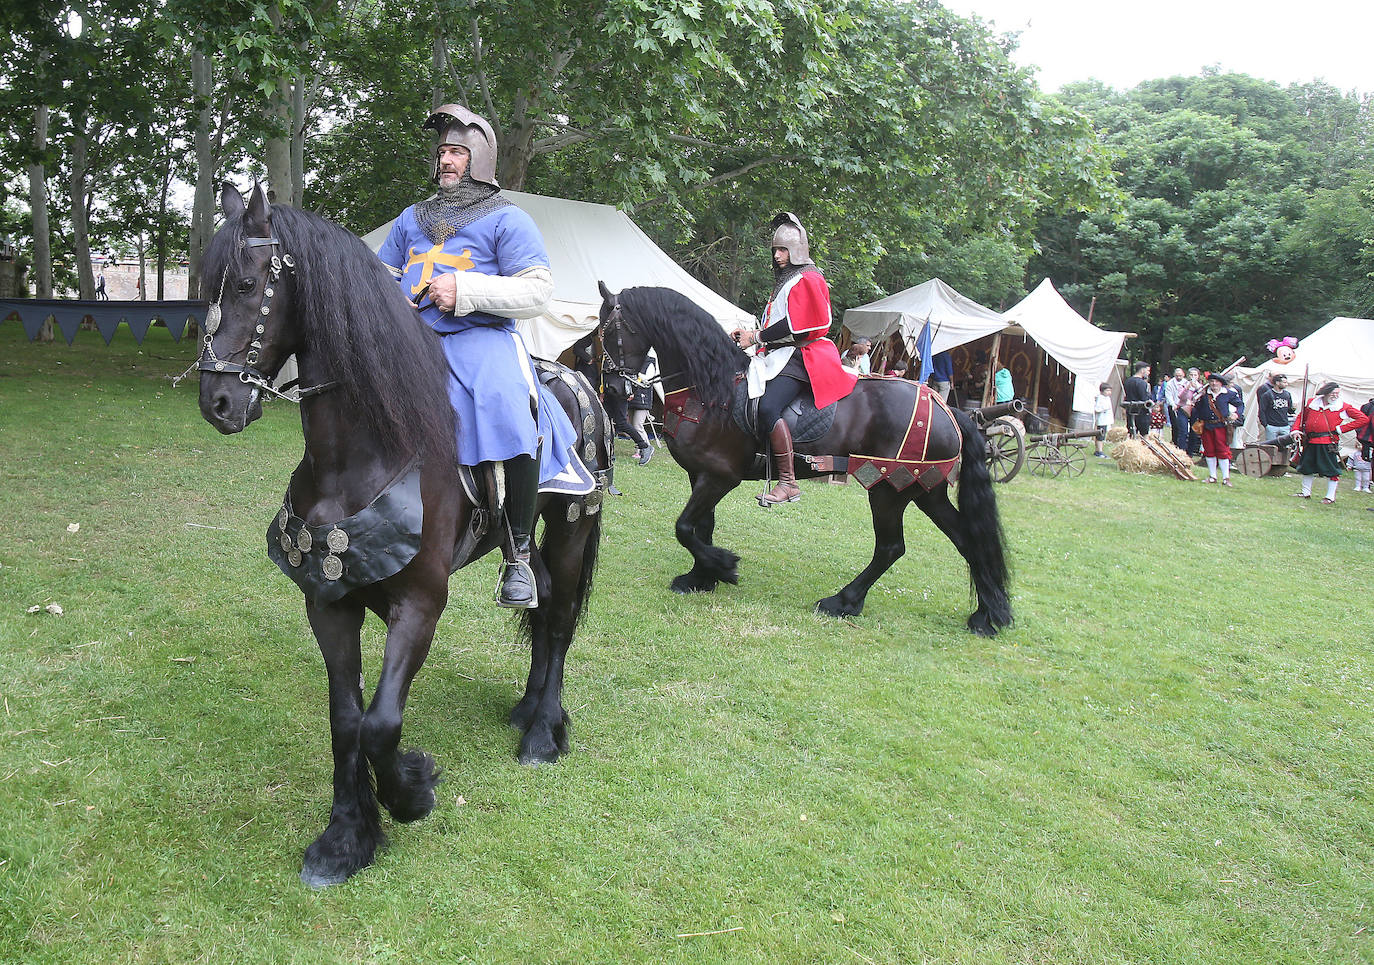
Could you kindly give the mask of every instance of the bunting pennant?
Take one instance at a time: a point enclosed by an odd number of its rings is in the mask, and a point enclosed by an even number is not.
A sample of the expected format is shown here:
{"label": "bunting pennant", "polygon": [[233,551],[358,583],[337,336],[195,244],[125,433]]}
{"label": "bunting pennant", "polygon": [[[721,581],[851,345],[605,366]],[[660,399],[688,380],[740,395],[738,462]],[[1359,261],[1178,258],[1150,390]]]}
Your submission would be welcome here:
{"label": "bunting pennant", "polygon": [[106,313],[102,313],[96,320],[96,325],[107,346],[111,343],[113,337],[122,319],[119,317]]}
{"label": "bunting pennant", "polygon": [[184,300],[154,301],[119,301],[105,300],[89,301],[58,299],[0,299],[0,321],[17,314],[29,339],[37,339],[44,321],[52,317],[68,343],[72,343],[84,320],[91,319],[108,345],[111,341],[120,323],[127,323],[138,344],[142,343],[153,321],[160,320],[165,324],[174,341],[181,341],[189,322],[203,328],[207,302]]}
{"label": "bunting pennant", "polygon": [[78,309],[56,309],[52,314],[68,345],[71,345],[86,315]]}

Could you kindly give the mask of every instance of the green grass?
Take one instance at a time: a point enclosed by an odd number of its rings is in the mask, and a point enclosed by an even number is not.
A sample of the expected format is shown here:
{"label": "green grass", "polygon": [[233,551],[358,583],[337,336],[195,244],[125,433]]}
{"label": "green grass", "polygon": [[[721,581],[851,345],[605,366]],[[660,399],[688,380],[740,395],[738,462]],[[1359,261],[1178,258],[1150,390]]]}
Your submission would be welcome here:
{"label": "green grass", "polygon": [[[622,458],[591,610],[571,653],[565,701],[574,716],[574,752],[554,768],[521,769],[504,716],[522,687],[527,657],[507,616],[488,603],[496,568],[490,559],[456,575],[437,641],[409,702],[403,744],[428,748],[447,771],[431,818],[390,828],[392,846],[350,884],[315,894],[298,883],[299,855],[328,818],[330,770],[323,670],[295,587],[266,559],[264,533],[302,448],[296,412],[277,403],[242,436],[222,438],[199,418],[194,381],[170,388],[195,349],[154,330],[140,352],[125,332],[108,349],[93,331],[67,345],[29,345],[13,321],[0,327],[0,962],[1319,962],[1372,960],[1371,633],[1365,608],[1373,502],[1344,490],[1333,508],[1292,500],[1293,480],[1239,480],[1234,491],[1125,474],[1092,459],[1084,478],[1045,481],[1026,475],[999,489],[1015,573],[1016,627],[989,641],[967,634],[967,572],[951,547],[917,511],[908,516],[908,554],[875,589],[861,618],[832,622],[809,611],[867,562],[871,537],[861,488],[808,484],[803,504],[763,513],[744,487],[722,505],[717,541],[742,553],[742,583],[706,597],[676,598],[665,587],[688,563],[671,532],[687,479],[665,455],[641,470]],[[372,620],[366,634],[368,680],[375,680],[383,638]],[[53,601],[65,614],[26,614]]]}

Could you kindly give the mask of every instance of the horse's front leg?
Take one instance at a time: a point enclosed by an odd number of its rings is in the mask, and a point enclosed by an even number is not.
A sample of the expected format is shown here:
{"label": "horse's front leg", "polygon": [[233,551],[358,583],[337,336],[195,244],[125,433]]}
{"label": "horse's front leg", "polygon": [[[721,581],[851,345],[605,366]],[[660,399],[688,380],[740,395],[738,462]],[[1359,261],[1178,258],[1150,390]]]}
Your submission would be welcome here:
{"label": "horse's front leg", "polygon": [[334,762],[333,777],[333,801],[328,827],[306,850],[300,878],[308,885],[316,888],[339,884],[372,862],[375,851],[385,841],[367,762],[359,747],[359,728],[363,715],[361,684],[360,630],[365,612],[362,606],[345,603],[317,606],[307,602],[307,615],[324,659],[328,677],[331,742]]}
{"label": "horse's front leg", "polygon": [[719,581],[738,584],[738,554],[712,544],[715,520],[715,508],[723,497],[739,485],[737,477],[729,479],[704,473],[692,475],[692,493],[676,523],[676,536],[679,543],[693,556],[694,565],[691,570],[674,578],[670,585],[672,591],[680,593],[704,592],[714,590]]}
{"label": "horse's front leg", "polygon": [[429,814],[435,803],[434,789],[440,777],[432,756],[422,750],[398,751],[404,708],[413,680],[427,656],[445,599],[445,593],[423,592],[413,586],[410,592],[393,599],[387,614],[387,637],[382,669],[372,701],[361,722],[359,734],[360,746],[371,763],[376,780],[378,798],[396,820],[403,822],[415,821]]}

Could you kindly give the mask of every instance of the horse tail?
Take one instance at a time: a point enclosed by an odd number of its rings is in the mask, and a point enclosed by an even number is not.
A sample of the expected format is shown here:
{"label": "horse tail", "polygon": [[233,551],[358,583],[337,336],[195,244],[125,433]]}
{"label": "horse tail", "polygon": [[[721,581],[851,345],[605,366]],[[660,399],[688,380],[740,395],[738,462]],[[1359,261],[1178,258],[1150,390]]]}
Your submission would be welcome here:
{"label": "horse tail", "polygon": [[975,632],[990,636],[1013,621],[1008,591],[1009,571],[1006,555],[1006,545],[987,457],[986,440],[973,418],[963,411],[952,410],[963,437],[958,492],[959,525],[965,557],[969,564],[971,585],[979,606],[969,620],[969,628]]}
{"label": "horse tail", "polygon": [[579,625],[585,613],[586,603],[590,597],[594,580],[594,575],[598,560],[601,537],[601,524],[602,516],[599,512],[594,518],[583,548],[580,571],[573,602],[575,618],[574,627]]}

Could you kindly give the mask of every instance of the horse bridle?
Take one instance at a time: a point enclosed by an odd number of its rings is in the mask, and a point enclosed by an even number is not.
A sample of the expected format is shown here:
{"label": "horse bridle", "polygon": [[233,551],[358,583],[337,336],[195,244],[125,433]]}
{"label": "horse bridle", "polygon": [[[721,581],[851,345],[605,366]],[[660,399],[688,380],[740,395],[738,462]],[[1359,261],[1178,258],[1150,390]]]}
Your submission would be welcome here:
{"label": "horse bridle", "polygon": [[[270,246],[274,249],[270,259],[268,283],[264,286],[254,333],[242,363],[219,358],[213,349],[213,339],[221,324],[222,314],[221,304],[230,266],[225,267],[218,294],[207,310],[201,352],[192,368],[203,372],[237,373],[241,382],[255,387],[248,406],[255,402],[259,391],[264,390],[277,397],[297,402],[332,389],[338,384],[333,381],[299,388],[294,397],[286,393],[299,385],[299,379],[293,380],[279,389],[272,384],[271,377],[256,368],[262,345],[261,339],[265,333],[265,321],[271,310],[271,300],[275,293],[274,287],[286,272],[295,273],[297,263],[289,253],[276,254],[275,249],[282,244],[276,237],[245,237],[240,240],[240,248]],[[173,381],[174,385],[189,372],[184,373]]]}
{"label": "horse bridle", "polygon": [[[640,377],[640,373],[631,371],[622,365],[625,355],[621,333],[622,327],[636,335],[640,335],[624,316],[618,298],[613,302],[603,330],[603,343],[604,351],[603,369],[626,379],[636,386],[647,389],[669,377],[662,372],[646,379]],[[614,327],[614,342],[621,361],[612,358],[607,340]]]}

